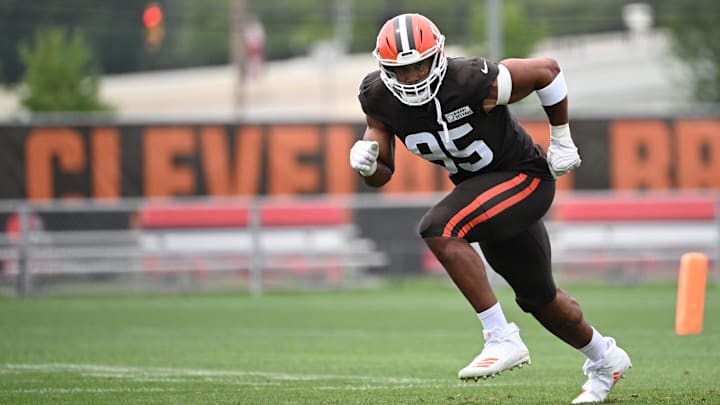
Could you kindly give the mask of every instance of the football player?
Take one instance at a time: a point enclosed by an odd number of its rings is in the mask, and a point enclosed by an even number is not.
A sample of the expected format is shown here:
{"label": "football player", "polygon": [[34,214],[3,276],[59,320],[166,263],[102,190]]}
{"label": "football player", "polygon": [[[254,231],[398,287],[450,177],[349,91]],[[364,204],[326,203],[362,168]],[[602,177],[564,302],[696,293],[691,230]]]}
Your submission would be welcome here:
{"label": "football player", "polygon": [[[482,352],[458,373],[463,381],[484,378],[530,363],[530,356],[515,324],[508,322],[487,278],[482,259],[470,244],[477,241],[487,261],[513,288],[518,306],[532,315],[549,331],[586,356],[583,371],[587,378],[579,395],[571,403],[589,403],[603,401],[619,378],[631,367],[630,357],[609,337],[604,336],[585,320],[578,302],[555,284],[551,270],[551,248],[543,219],[554,198],[556,178],[579,167],[581,160],[570,132],[566,81],[557,62],[549,58],[507,59],[498,63],[479,57],[445,57],[444,37],[433,22],[420,14],[401,14],[389,20],[381,27],[373,54],[380,68],[366,75],[359,88],[359,100],[366,117],[367,126],[362,140],[356,142],[350,150],[350,166],[361,175],[368,186],[381,187],[390,180],[394,170],[394,150],[396,137],[411,152],[446,169],[455,187],[448,195],[426,213],[419,225],[420,235],[475,311],[483,327],[484,345]],[[536,93],[549,121],[550,143],[546,154],[532,140],[506,106]]]}

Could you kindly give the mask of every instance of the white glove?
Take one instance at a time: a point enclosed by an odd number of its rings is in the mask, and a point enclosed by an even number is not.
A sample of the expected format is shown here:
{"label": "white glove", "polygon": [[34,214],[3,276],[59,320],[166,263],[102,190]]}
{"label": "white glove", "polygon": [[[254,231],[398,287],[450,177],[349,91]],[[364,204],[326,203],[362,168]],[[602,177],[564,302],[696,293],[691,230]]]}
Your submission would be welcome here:
{"label": "white glove", "polygon": [[352,147],[350,153],[350,166],[356,171],[363,176],[371,176],[377,171],[377,160],[379,152],[379,144],[375,141],[358,140]]}
{"label": "white glove", "polygon": [[562,124],[564,125],[551,126],[551,138],[547,153],[547,159],[549,168],[552,174],[556,178],[567,173],[580,166],[581,160],[577,149],[572,140],[569,128],[569,124]]}

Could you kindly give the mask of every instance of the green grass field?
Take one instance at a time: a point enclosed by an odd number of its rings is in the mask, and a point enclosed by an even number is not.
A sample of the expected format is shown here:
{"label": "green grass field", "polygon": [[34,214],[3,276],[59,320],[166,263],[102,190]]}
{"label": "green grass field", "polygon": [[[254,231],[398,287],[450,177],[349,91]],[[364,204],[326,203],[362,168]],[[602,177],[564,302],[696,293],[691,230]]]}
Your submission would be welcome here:
{"label": "green grass field", "polygon": [[[455,374],[481,350],[481,325],[460,294],[446,282],[412,281],[372,290],[345,292],[274,293],[259,297],[243,295],[134,296],[112,297],[50,297],[0,300],[0,404],[569,404],[583,383],[582,356],[550,335],[529,316],[517,310],[510,291],[502,289],[497,292],[509,318],[520,326],[522,335],[531,352],[533,365],[478,383],[459,383]],[[635,287],[567,287],[582,304],[588,319],[604,333],[615,337],[631,356],[634,366],[610,395],[610,404],[720,404],[720,289],[710,285],[706,295],[704,332],[696,336],[677,336],[674,332],[675,287],[671,286]]]}

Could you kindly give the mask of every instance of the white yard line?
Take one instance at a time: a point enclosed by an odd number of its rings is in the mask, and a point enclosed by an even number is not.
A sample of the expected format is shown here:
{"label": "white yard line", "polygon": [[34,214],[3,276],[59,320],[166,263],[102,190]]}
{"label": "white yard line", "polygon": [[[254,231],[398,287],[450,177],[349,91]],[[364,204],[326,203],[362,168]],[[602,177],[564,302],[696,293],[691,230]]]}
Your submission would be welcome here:
{"label": "white yard line", "polygon": [[[267,387],[280,387],[284,391],[307,390],[307,386],[288,384],[294,382],[313,381],[322,383],[315,388],[324,391],[361,391],[398,390],[416,388],[447,388],[453,386],[457,389],[477,390],[479,387],[516,385],[520,382],[509,382],[485,381],[477,384],[460,382],[451,378],[440,378],[436,379],[358,375],[324,374],[297,374],[243,370],[221,370],[174,368],[152,368],[66,363],[26,364],[9,363],[0,365],[0,374],[51,373],[75,373],[82,377],[102,379],[104,383],[110,378],[128,380],[141,383],[179,384],[183,386],[200,382],[207,382],[228,384],[241,388],[261,390]],[[160,386],[158,387],[127,387],[111,388],[89,387],[49,387],[0,389],[0,394],[74,394],[141,393],[177,392],[178,388]]]}
{"label": "white yard line", "polygon": [[63,394],[86,393],[104,394],[109,393],[150,393],[173,392],[177,390],[171,388],[167,389],[163,388],[102,388],[82,387],[72,387],[70,388],[48,388],[26,389],[16,389],[0,390],[0,392],[11,394]]}
{"label": "white yard line", "polygon": [[[99,378],[123,378],[141,381],[166,382],[170,383],[181,382],[188,382],[194,379],[204,379],[209,381],[227,379],[238,379],[234,383],[242,385],[276,385],[280,382],[305,381],[329,381],[338,380],[361,381],[365,384],[375,384],[391,386],[439,384],[448,380],[436,379],[355,375],[327,374],[298,374],[258,371],[240,370],[220,370],[173,368],[151,368],[65,363],[26,364],[8,363],[0,366],[0,373],[45,372],[49,373],[60,372],[74,372],[88,377]],[[354,385],[347,385],[348,389],[359,389]],[[253,381],[259,378],[272,381]],[[244,379],[251,381],[242,381]]]}

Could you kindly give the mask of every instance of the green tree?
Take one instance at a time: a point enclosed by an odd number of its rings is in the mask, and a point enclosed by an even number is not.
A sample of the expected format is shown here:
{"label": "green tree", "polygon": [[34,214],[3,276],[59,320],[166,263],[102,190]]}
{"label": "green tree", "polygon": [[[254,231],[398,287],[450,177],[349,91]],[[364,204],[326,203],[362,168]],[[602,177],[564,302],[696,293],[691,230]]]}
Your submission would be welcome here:
{"label": "green tree", "polygon": [[32,44],[23,43],[19,44],[19,54],[22,62],[26,69],[21,79],[20,94],[20,103],[29,110],[35,112],[84,111],[104,111],[110,108],[99,99],[100,72],[92,65],[92,54],[81,32],[76,30],[69,36],[64,28],[53,27],[37,31]]}
{"label": "green tree", "polygon": [[[526,6],[522,1],[503,1],[502,8],[502,25],[503,47],[502,58],[515,57],[527,57],[532,51],[535,45],[547,35],[544,25],[532,22]],[[472,18],[471,31],[472,42],[469,48],[472,54],[487,56],[486,27],[485,1],[473,3],[470,13]]]}
{"label": "green tree", "polygon": [[717,22],[720,15],[720,4],[715,0],[697,0],[693,2],[682,3],[682,7],[676,7],[668,14],[667,25],[670,31],[673,50],[687,65],[690,71],[689,81],[693,84],[693,93],[696,101],[705,102],[720,102],[720,40],[720,27]]}
{"label": "green tree", "polygon": [[[176,35],[175,42],[170,41],[159,54],[158,57],[164,60],[173,59],[185,65],[207,65],[227,63],[230,56],[232,11],[231,2],[227,0],[208,0],[204,1],[183,1],[178,3],[183,6],[175,5],[176,10],[172,9],[168,10],[169,17],[168,30],[172,40],[172,33]],[[170,55],[174,51],[175,55]]]}

